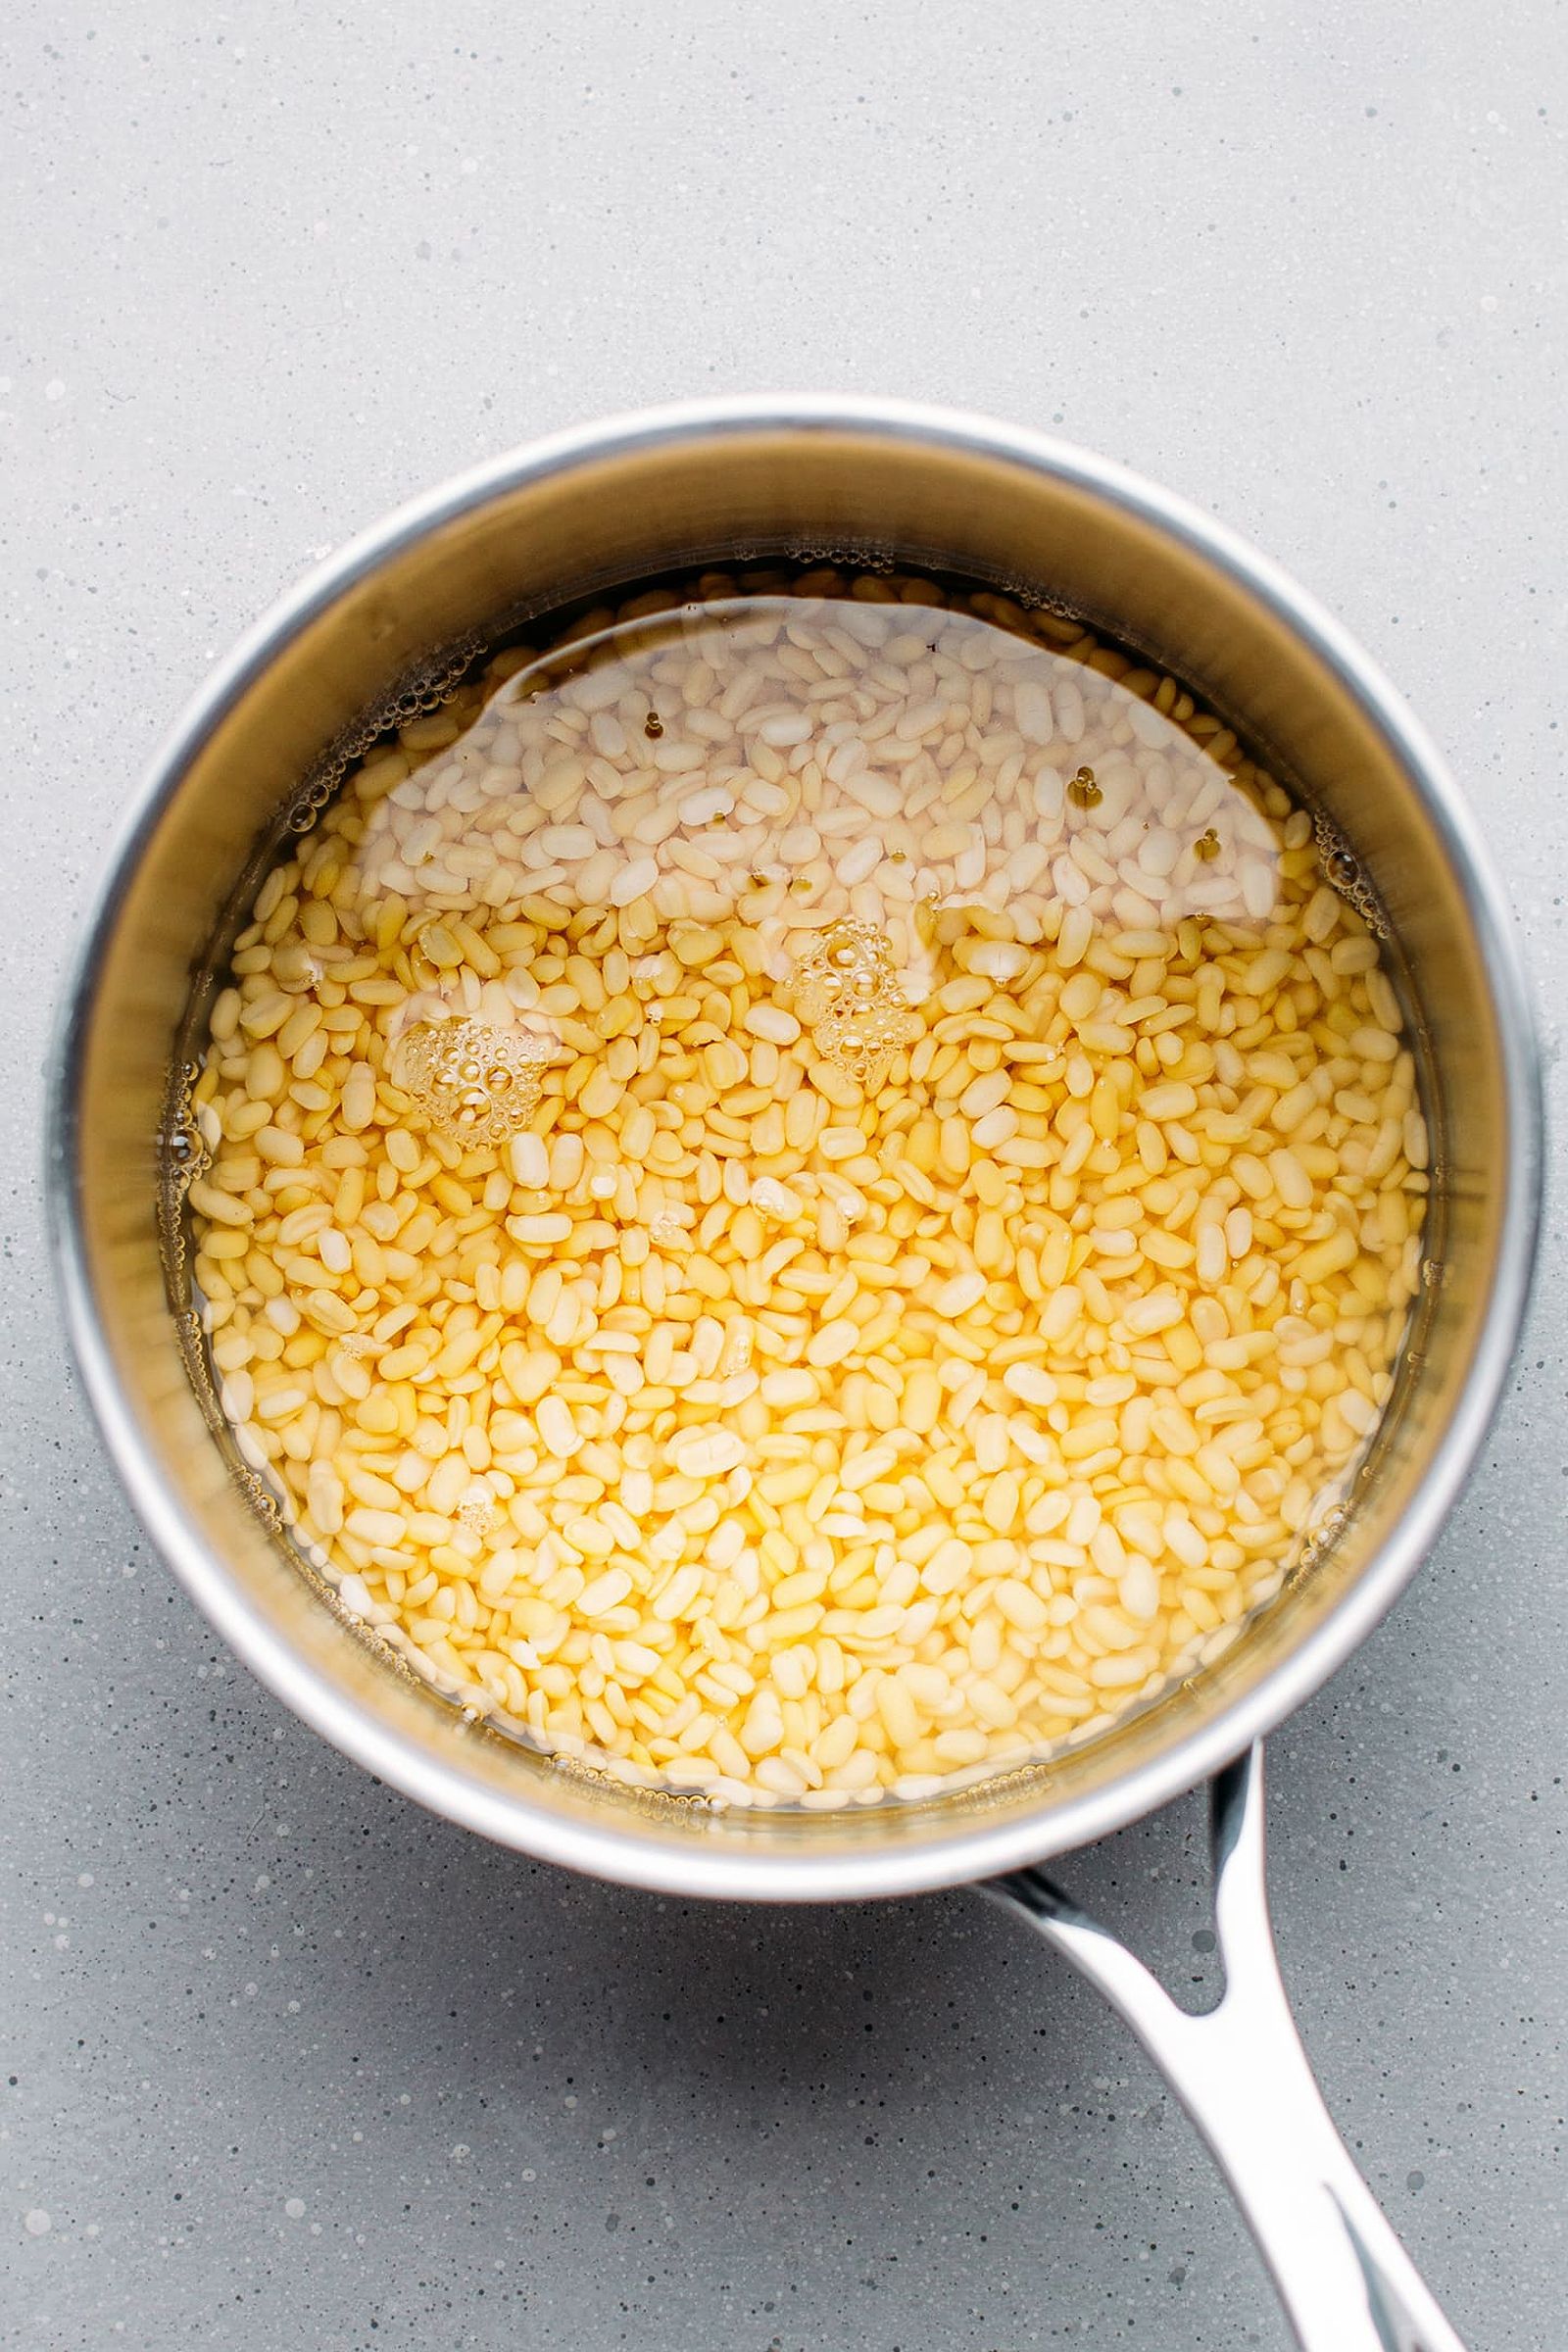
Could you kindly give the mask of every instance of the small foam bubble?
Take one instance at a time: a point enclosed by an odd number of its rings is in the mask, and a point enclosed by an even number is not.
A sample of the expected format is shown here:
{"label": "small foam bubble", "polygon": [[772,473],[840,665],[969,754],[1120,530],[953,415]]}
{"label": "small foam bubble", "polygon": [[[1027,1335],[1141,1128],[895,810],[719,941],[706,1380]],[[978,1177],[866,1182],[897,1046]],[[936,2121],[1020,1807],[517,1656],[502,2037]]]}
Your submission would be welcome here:
{"label": "small foam bubble", "polygon": [[502,1143],[530,1123],[540,1100],[542,1070],[553,1054],[549,1041],[527,1031],[500,1029],[471,1018],[453,1021],[416,1023],[398,1043],[393,1073],[396,1084],[418,1102],[432,1126],[455,1142],[468,1146]]}
{"label": "small foam bubble", "polygon": [[464,1496],[459,1503],[456,1516],[460,1526],[470,1535],[482,1539],[493,1532],[498,1523],[498,1511],[494,1497],[488,1491],[476,1488]]}
{"label": "small foam bubble", "polygon": [[1316,1566],[1326,1552],[1332,1549],[1347,1523],[1348,1513],[1344,1503],[1332,1503],[1319,1511],[1318,1516],[1304,1531],[1298,1555],[1297,1567],[1299,1572]]}
{"label": "small foam bubble", "polygon": [[1375,939],[1385,939],[1388,935],[1386,919],[1358,859],[1325,816],[1317,811],[1313,818],[1313,831],[1325,880],[1362,918]]}

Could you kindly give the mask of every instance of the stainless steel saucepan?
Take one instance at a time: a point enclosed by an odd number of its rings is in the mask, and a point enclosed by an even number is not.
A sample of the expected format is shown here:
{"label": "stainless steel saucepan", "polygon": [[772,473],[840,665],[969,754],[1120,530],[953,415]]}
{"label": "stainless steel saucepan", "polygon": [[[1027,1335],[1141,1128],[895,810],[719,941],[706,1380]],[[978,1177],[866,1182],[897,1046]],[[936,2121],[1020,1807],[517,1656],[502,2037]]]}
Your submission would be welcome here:
{"label": "stainless steel saucepan", "polygon": [[[864,1898],[972,1882],[1018,1912],[1102,1988],[1152,2052],[1205,2136],[1252,2227],[1301,2342],[1315,2352],[1457,2352],[1457,2341],[1358,2177],[1320,2099],[1287,2010],[1265,1909],[1260,1738],[1344,1662],[1414,1573],[1470,1465],[1502,1384],[1524,1305],[1537,1218],[1540,1132],[1532,1025],[1499,896],[1463,805],[1431,746],[1384,679],[1333,621],[1268,564],[1191,508],[1091,455],[971,417],[892,404],[781,398],[687,407],[631,417],[522,449],[408,507],[327,563],[244,640],[188,711],[140,792],[81,947],[59,1038],[50,1144],[58,1264],[71,1334],[111,1452],[152,1538],[220,1633],[271,1689],[339,1748],[423,1803],[502,1843],[606,1878],[690,1895],[774,1900]],[[283,810],[365,718],[528,612],[651,573],[782,552],[892,559],[1048,593],[1176,673],[1247,737],[1346,839],[1386,910],[1418,1038],[1435,1174],[1424,1289],[1399,1383],[1338,1539],[1217,1661],[1102,1739],[985,1788],[907,1806],[824,1814],[709,1810],[560,1769],[468,1722],[430,1690],[393,1671],[324,1600],[220,1446],[166,1262],[167,1112],[185,1012]],[[1215,1775],[1216,1920],[1228,1989],[1208,2016],[1181,2012],[1127,1950],[1055,1892],[1038,1866]]]}

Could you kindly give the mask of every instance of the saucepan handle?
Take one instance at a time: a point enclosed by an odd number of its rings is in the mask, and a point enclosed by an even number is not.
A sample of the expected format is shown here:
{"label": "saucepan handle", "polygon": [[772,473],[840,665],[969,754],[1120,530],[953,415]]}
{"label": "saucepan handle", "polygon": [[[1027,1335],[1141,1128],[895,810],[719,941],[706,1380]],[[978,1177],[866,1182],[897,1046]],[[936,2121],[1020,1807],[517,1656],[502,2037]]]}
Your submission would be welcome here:
{"label": "saucepan handle", "polygon": [[1265,1893],[1263,1753],[1260,1744],[1220,1775],[1211,1788],[1216,1934],[1225,1974],[1225,1992],[1215,2009],[1198,2016],[1180,2008],[1134,1954],[1033,1869],[990,1882],[982,1890],[1020,1914],[1093,1983],[1121,2015],[1170,2082],[1215,2157],[1256,2240],[1303,2352],[1464,2352],[1460,2343],[1358,2173],[1327,2111],[1295,2025],[1279,1970]]}

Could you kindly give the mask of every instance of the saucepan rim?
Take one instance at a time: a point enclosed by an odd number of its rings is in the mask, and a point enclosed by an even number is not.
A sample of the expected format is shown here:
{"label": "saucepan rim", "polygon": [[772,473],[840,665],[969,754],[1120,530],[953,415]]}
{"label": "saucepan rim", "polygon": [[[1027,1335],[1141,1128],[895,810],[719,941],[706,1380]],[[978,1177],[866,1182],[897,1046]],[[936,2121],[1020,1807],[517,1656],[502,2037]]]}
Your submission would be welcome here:
{"label": "saucepan rim", "polygon": [[[47,1113],[47,1200],[59,1290],[75,1359],[111,1456],[152,1542],[223,1639],[272,1691],[342,1752],[435,1811],[505,1845],[619,1883],[685,1894],[803,1901],[891,1895],[970,1882],[1092,1841],[1197,1785],[1280,1721],[1325,1682],[1386,1612],[1427,1553],[1472,1464],[1501,1394],[1527,1301],[1539,1215],[1542,1141],[1539,1065],[1527,989],[1500,890],[1469,811],[1434,745],[1380,670],[1322,606],[1245,541],[1180,498],[1103,458],[1050,436],[959,412],[904,402],[813,394],[692,402],[626,415],[529,443],[467,471],[400,508],[353,539],[273,605],[211,675],[156,755],[128,808],[74,956],[57,1024]],[[705,438],[835,432],[976,456],[1050,476],[1154,527],[1226,576],[1299,641],[1372,724],[1412,781],[1459,889],[1485,963],[1497,1034],[1507,1127],[1496,1268],[1461,1391],[1398,1521],[1340,1602],[1257,1684],[1210,1720],[1097,1789],[996,1819],[964,1812],[938,1833],[817,1851],[805,1836],[794,1852],[731,1839],[641,1835],[633,1805],[569,1820],[530,1801],[525,1784],[506,1794],[465,1770],[462,1741],[443,1759],[416,1747],[292,1645],[240,1587],[158,1467],[114,1361],[91,1273],[80,1202],[80,1100],[106,942],[148,842],[193,760],[283,647],[401,551],[502,496],[582,467]]]}

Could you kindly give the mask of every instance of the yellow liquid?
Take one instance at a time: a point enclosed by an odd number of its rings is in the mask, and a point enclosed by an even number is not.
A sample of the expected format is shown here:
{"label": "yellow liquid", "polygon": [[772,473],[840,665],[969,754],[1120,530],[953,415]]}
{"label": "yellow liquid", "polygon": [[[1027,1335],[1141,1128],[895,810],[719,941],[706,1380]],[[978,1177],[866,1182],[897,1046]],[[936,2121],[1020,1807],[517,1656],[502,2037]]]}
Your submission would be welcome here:
{"label": "yellow liquid", "polygon": [[544,1747],[721,1802],[833,1806],[928,1793],[1089,1737],[1220,1651],[1301,1554],[1379,1419],[1418,1277],[1427,1145],[1397,1005],[1371,930],[1325,866],[1309,819],[1181,689],[1059,618],[921,581],[821,573],[710,578],[589,614],[552,651],[508,650],[440,710],[369,753],[268,878],[219,1002],[195,1101],[211,1163],[191,1190],[198,1284],[225,1409],[299,1538],[346,1602],[447,1690]]}

